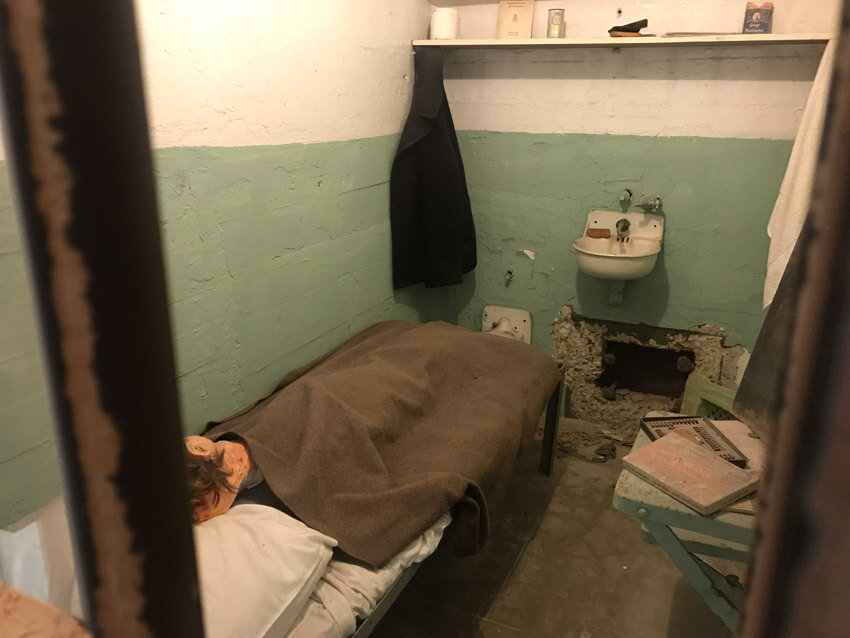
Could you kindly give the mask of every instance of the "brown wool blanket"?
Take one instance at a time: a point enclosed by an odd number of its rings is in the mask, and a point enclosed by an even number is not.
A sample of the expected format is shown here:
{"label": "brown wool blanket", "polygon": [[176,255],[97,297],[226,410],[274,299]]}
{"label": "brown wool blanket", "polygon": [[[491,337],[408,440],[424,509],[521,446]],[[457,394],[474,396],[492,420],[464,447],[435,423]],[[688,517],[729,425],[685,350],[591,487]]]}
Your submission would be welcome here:
{"label": "brown wool blanket", "polygon": [[455,519],[454,547],[459,554],[476,553],[486,540],[489,528],[487,499],[506,483],[525,438],[532,435],[545,404],[561,377],[554,360],[531,346],[503,337],[482,334],[440,322],[389,321],[374,325],[313,362],[288,374],[270,396],[223,422],[210,425],[206,435],[214,439],[234,434],[244,439],[272,491],[307,525],[337,539],[342,550],[371,566],[382,566],[451,508]]}

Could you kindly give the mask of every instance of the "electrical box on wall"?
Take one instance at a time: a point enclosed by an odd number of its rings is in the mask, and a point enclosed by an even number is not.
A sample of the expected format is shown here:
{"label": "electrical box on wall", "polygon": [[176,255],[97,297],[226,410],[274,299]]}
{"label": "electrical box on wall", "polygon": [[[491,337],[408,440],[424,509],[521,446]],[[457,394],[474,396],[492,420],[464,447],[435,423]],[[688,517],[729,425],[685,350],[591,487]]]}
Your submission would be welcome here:
{"label": "electrical box on wall", "polygon": [[532,315],[530,310],[496,305],[486,305],[483,311],[482,320],[482,332],[491,333],[513,338],[531,344]]}

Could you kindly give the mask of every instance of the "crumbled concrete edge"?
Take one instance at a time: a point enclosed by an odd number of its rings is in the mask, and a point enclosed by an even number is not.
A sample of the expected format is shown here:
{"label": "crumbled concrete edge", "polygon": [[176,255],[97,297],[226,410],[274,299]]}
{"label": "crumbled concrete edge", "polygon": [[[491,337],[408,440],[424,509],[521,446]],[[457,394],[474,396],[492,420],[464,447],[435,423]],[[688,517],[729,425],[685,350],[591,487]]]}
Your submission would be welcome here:
{"label": "crumbled concrete edge", "polygon": [[[563,306],[557,321],[553,325],[553,356],[564,371],[565,399],[565,412],[568,416],[595,423],[609,435],[627,443],[632,441],[638,430],[640,419],[651,411],[677,412],[680,407],[680,399],[616,388],[613,400],[603,398],[602,389],[595,384],[602,372],[602,351],[606,340],[672,350],[689,350],[695,353],[695,371],[724,387],[735,389],[750,354],[741,346],[726,347],[724,330],[718,326],[702,325],[686,330],[667,329],[648,326],[636,326],[586,318],[576,314],[570,306]],[[562,444],[569,445],[567,434]]]}

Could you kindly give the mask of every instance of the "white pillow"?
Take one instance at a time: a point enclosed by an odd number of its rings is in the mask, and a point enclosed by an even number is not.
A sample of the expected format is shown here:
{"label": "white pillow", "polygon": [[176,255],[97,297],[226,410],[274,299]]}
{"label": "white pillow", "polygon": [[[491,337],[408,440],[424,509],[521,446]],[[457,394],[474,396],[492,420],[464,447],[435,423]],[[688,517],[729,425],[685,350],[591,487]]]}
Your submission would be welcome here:
{"label": "white pillow", "polygon": [[316,531],[278,510],[264,505],[244,504],[235,506],[223,514],[193,527],[204,623],[207,638],[261,638],[278,618],[281,624],[274,625],[288,631],[298,617],[330,559],[336,541]]}

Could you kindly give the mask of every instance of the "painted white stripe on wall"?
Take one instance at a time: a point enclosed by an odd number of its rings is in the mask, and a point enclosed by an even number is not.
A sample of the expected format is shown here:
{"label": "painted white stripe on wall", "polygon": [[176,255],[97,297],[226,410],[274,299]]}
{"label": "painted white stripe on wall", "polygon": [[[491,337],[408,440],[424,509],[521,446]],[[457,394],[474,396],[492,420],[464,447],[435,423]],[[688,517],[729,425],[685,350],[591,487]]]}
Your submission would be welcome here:
{"label": "painted white stripe on wall", "polygon": [[413,83],[411,39],[427,36],[430,6],[426,0],[382,0],[286,2],[274,0],[138,0],[137,7],[151,129],[154,147],[209,145],[230,146],[336,141],[399,133],[406,115]]}
{"label": "painted white stripe on wall", "polygon": [[[724,137],[793,139],[823,46],[745,47],[731,48],[600,49],[528,51],[452,51],[447,60],[447,92],[458,129],[522,132]],[[745,6],[744,0],[569,0],[536,0],[532,37],[545,37],[549,8],[566,8],[566,36],[577,38],[607,37],[609,27],[648,18],[649,24],[644,33],[695,32],[741,32]],[[833,33],[837,29],[840,0],[784,0],[777,2],[773,22],[773,33]],[[498,1],[435,0],[434,5],[459,8],[459,38],[494,38]]]}
{"label": "painted white stripe on wall", "polygon": [[[269,145],[347,140],[400,133],[409,107],[413,84],[412,40],[427,37],[431,7],[427,0],[357,0],[313,0],[298,3],[278,0],[136,0],[136,7],[152,147]],[[4,147],[0,144],[0,160],[5,159]]]}
{"label": "painted white stripe on wall", "polygon": [[564,133],[793,139],[823,48],[822,44],[767,47],[674,47],[635,49],[454,50],[446,54],[446,89],[458,130],[483,130],[540,133]]}
{"label": "painted white stripe on wall", "polygon": [[[642,32],[659,35],[671,32],[722,32],[741,33],[746,0],[568,0],[536,0],[532,37],[545,37],[548,8],[565,8],[566,38],[606,37],[608,28],[647,18],[650,24]],[[773,33],[832,33],[837,29],[840,0],[774,0]],[[477,2],[469,0],[433,0],[433,6],[459,8],[459,38],[494,38],[499,1]]]}

